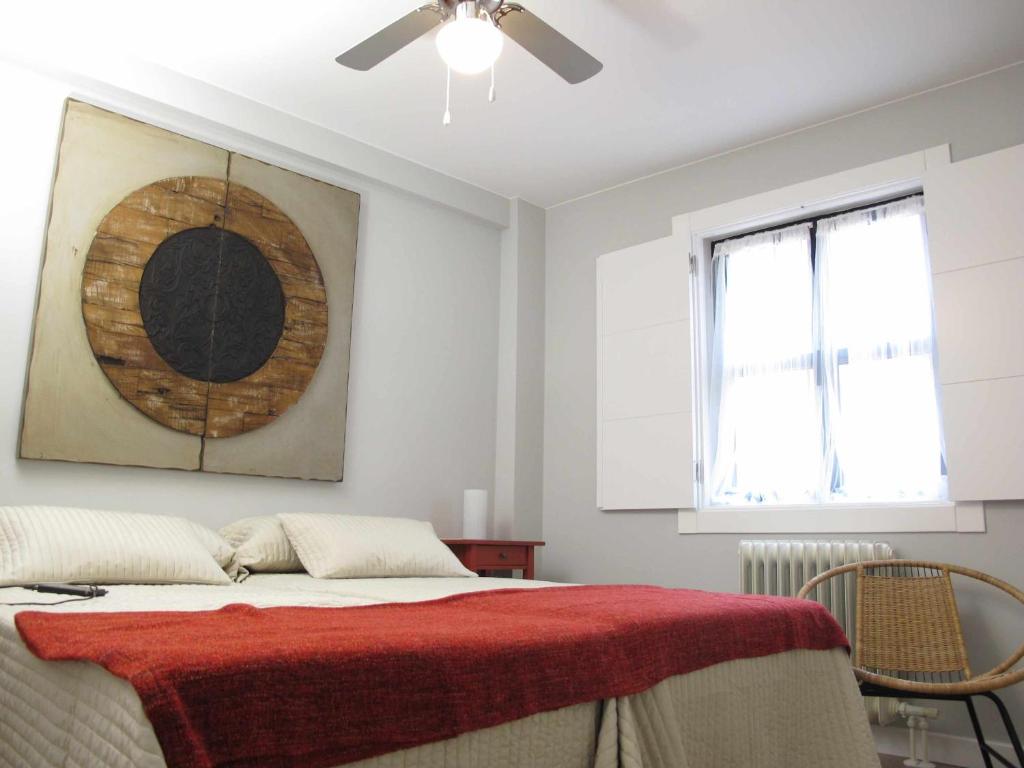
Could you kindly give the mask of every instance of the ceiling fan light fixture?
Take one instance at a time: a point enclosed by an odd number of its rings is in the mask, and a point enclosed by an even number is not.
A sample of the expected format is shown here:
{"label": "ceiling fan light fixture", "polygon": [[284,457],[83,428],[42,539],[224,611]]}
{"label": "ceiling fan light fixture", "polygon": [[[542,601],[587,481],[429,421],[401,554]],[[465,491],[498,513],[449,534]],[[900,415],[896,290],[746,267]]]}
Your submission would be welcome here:
{"label": "ceiling fan light fixture", "polygon": [[493,66],[503,49],[503,35],[487,14],[478,11],[476,2],[461,2],[457,7],[454,19],[445,23],[440,30],[436,39],[437,48],[441,57],[450,68],[456,72],[469,75],[478,74]]}

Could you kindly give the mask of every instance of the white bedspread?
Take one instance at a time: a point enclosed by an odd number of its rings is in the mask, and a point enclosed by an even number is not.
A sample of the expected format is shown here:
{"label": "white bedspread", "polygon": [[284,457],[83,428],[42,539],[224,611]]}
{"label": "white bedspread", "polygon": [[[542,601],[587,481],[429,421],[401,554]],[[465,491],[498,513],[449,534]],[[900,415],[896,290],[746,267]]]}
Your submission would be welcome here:
{"label": "white bedspread", "polygon": [[[730,662],[667,680],[643,694],[570,707],[351,765],[361,768],[646,768],[706,768],[752,766],[760,768],[879,768],[871,737],[845,651],[795,651],[759,659]],[[4,768],[86,766],[162,768],[165,764],[156,738],[131,685],[95,665],[79,662],[43,662],[31,654],[20,640],[12,618],[20,608],[0,607],[0,765]],[[505,588],[552,586],[544,582],[501,579],[408,579],[316,580],[304,574],[254,575],[242,584],[227,586],[113,586],[105,598],[48,609],[56,611],[206,610],[241,601],[263,607],[280,605],[345,606],[425,600],[463,592]],[[0,602],[61,599],[14,588],[0,589]]]}

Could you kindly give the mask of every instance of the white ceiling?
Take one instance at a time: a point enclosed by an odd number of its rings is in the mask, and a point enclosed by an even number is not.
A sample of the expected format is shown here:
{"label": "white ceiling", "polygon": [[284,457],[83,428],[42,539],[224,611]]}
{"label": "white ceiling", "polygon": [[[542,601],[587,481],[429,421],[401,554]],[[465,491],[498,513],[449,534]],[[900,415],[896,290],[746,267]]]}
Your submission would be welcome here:
{"label": "white ceiling", "polygon": [[26,34],[52,33],[55,17],[81,41],[135,55],[292,114],[500,194],[548,206],[691,161],[1024,60],[1024,1],[1008,0],[521,0],[523,4],[603,61],[605,70],[589,82],[571,87],[511,42],[498,63],[498,102],[487,104],[487,76],[454,78],[454,124],[442,127],[445,70],[428,35],[366,74],[343,69],[333,57],[420,4],[422,0],[252,0],[245,3],[177,0],[172,6],[127,0],[109,0],[99,5],[78,0],[34,0],[15,12]]}

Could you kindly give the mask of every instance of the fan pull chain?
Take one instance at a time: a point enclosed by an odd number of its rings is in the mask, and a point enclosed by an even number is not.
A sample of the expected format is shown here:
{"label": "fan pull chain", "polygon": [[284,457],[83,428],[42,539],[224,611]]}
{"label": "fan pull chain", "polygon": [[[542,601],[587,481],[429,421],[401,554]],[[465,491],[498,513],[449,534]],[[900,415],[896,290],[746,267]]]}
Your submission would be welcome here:
{"label": "fan pull chain", "polygon": [[[445,109],[442,121],[443,125],[447,126],[452,123],[451,102],[451,86],[452,82],[451,67],[447,67],[446,80]],[[495,64],[490,67],[491,75],[491,79],[488,97],[488,101],[493,104],[496,100],[496,83]]]}
{"label": "fan pull chain", "polygon": [[451,69],[449,65],[447,69],[446,96],[445,101],[445,110],[443,118],[443,125],[447,126],[451,124],[452,118],[450,107],[451,97]]}

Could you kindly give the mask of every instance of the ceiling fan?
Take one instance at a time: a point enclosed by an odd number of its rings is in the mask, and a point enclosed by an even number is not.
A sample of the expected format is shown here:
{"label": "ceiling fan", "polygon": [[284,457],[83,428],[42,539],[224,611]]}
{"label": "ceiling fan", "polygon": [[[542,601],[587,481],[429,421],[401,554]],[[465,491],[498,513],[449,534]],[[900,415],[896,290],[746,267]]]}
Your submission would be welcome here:
{"label": "ceiling fan", "polygon": [[[452,70],[464,74],[478,74],[490,68],[492,75],[491,101],[494,100],[493,67],[502,49],[505,34],[512,39],[570,84],[582,83],[602,70],[602,63],[518,3],[504,0],[436,0],[409,13],[337,57],[337,63],[356,70],[367,71],[436,27],[443,25],[437,37],[437,49],[450,70],[448,88],[450,98],[450,74]],[[446,110],[444,123],[450,122],[450,112]]]}

